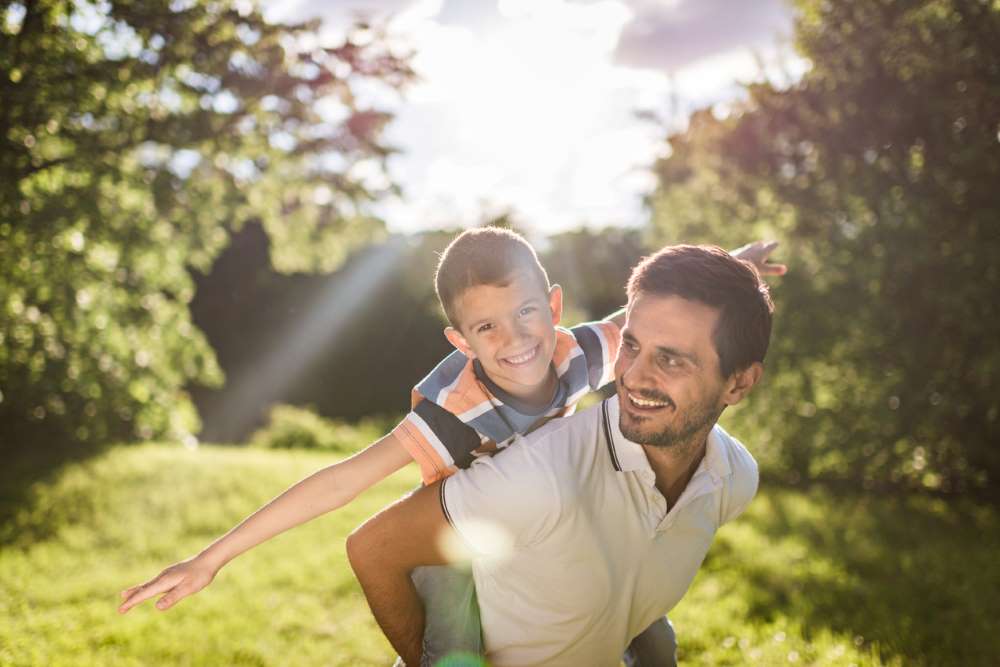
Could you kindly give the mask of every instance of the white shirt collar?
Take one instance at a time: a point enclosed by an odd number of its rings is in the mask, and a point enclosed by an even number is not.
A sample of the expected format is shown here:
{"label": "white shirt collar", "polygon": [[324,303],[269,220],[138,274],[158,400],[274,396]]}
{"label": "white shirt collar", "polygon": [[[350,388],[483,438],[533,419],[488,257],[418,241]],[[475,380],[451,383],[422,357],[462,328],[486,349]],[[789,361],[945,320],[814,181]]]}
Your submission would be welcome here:
{"label": "white shirt collar", "polygon": [[[648,471],[649,475],[653,473],[642,445],[626,438],[620,430],[619,413],[619,402],[617,395],[605,401],[607,419],[605,425],[608,441],[609,454],[616,470],[620,472],[631,472]],[[728,458],[724,453],[723,446],[720,440],[722,436],[722,428],[716,424],[708,435],[705,455],[694,475],[707,471],[716,479],[722,479],[732,474]]]}

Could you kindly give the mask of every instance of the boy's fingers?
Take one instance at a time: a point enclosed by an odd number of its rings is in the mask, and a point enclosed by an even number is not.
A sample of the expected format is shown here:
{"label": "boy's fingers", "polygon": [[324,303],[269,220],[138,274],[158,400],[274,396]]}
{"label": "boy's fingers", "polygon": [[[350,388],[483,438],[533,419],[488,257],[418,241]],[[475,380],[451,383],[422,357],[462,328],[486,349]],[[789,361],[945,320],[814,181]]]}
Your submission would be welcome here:
{"label": "boy's fingers", "polygon": [[186,592],[182,591],[177,588],[175,588],[158,600],[155,605],[160,610],[167,610],[182,598],[186,596]]}
{"label": "boy's fingers", "polygon": [[168,590],[174,585],[174,581],[169,583],[158,578],[148,583],[129,590],[132,591],[120,606],[119,611],[123,613],[140,603],[158,594]]}
{"label": "boy's fingers", "polygon": [[152,582],[148,582],[145,584],[136,585],[122,591],[120,594],[123,599],[127,599],[130,596],[136,591]]}

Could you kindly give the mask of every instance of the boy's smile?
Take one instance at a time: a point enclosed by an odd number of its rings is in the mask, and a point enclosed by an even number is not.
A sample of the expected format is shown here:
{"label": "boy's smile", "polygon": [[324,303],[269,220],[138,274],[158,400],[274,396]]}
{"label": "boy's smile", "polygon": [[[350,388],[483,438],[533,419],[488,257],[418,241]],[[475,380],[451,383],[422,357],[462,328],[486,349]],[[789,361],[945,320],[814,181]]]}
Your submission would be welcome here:
{"label": "boy's smile", "polygon": [[561,289],[555,285],[547,294],[541,285],[529,275],[516,273],[501,285],[476,285],[465,290],[456,300],[455,308],[460,328],[447,328],[444,335],[469,358],[478,359],[489,378],[507,392],[523,400],[540,405],[551,399],[556,385],[556,376],[551,364],[556,338],[555,327],[561,317]]}

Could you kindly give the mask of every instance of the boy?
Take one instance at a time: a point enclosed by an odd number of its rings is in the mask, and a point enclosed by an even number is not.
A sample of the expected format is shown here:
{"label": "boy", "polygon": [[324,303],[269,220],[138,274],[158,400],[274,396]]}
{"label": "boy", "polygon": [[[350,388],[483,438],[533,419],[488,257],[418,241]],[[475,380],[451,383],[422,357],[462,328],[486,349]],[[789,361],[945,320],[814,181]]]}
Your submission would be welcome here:
{"label": "boy", "polygon": [[[562,312],[562,289],[551,285],[532,247],[517,234],[498,228],[481,228],[461,233],[443,253],[435,278],[436,290],[449,321],[445,336],[457,348],[413,389],[413,409],[393,431],[354,456],[316,472],[284,492],[192,558],[173,565],[147,583],[122,591],[121,614],[150,597],[165,593],[155,606],[163,611],[209,584],[222,566],[245,551],[283,531],[350,502],[356,495],[413,460],[419,464],[426,485],[507,444],[553,417],[569,414],[583,395],[611,381],[619,339],[619,322],[614,318],[569,329],[557,328]],[[456,649],[479,651],[479,631],[470,576],[445,568],[429,568],[413,577],[428,607],[427,658],[434,659]],[[783,273],[785,268],[764,263],[774,244],[755,244],[740,249],[741,257],[752,260],[762,272]],[[660,657],[655,664],[667,664],[673,657]]]}

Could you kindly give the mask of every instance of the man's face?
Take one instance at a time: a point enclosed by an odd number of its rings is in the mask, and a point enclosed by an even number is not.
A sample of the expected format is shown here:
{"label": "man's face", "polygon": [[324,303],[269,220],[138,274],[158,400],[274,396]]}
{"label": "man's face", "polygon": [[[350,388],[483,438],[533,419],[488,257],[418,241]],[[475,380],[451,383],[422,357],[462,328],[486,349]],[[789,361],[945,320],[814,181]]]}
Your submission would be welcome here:
{"label": "man's face", "polygon": [[555,327],[561,315],[561,289],[555,285],[548,294],[539,283],[526,274],[518,273],[510,277],[503,286],[481,285],[468,288],[455,300],[455,314],[459,324],[459,330],[449,328],[445,334],[455,346],[468,356],[479,360],[488,376],[502,388],[516,396],[533,400],[533,392],[547,385],[556,338]]}
{"label": "man's face", "polygon": [[676,296],[659,296],[639,294],[630,305],[616,367],[617,390],[620,404],[620,427],[624,437],[641,444],[667,447],[685,442],[701,430],[714,424],[725,405],[726,381],[720,377],[719,358],[711,337],[720,314],[718,309]]}

